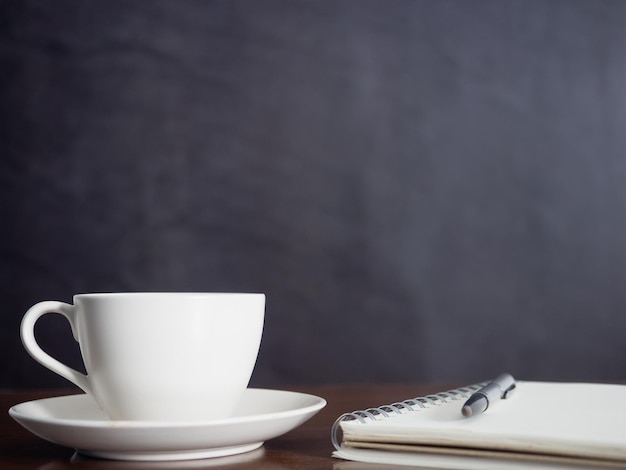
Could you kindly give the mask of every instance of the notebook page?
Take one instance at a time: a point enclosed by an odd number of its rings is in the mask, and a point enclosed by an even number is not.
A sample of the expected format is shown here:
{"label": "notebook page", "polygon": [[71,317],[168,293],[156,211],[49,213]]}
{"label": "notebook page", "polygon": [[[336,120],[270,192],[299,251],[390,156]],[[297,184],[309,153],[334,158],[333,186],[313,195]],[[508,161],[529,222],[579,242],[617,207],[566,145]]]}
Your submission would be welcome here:
{"label": "notebook page", "polygon": [[469,418],[461,416],[462,399],[437,406],[371,422],[346,421],[341,423],[345,440],[404,443],[477,448],[591,457],[626,459],[626,386],[602,384],[531,382],[518,382],[515,394],[493,405],[485,413]]}

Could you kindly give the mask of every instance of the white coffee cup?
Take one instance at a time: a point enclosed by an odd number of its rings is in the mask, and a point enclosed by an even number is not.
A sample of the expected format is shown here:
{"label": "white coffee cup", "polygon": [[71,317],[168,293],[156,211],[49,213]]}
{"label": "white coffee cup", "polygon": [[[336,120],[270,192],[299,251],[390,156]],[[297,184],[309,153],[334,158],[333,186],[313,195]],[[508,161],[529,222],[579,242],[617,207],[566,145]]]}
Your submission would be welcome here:
{"label": "white coffee cup", "polygon": [[[256,360],[263,330],[265,299],[264,294],[227,293],[98,293],[74,295],[74,305],[53,301],[40,302],[29,309],[22,319],[21,334],[23,345],[32,357],[46,367],[72,382],[95,398],[102,409],[114,420],[165,421],[193,421],[223,419],[232,414],[249,382]],[[69,321],[74,338],[78,341],[87,375],[73,369],[55,359],[41,349],[34,336],[34,328],[38,318],[48,313],[59,313]]]}

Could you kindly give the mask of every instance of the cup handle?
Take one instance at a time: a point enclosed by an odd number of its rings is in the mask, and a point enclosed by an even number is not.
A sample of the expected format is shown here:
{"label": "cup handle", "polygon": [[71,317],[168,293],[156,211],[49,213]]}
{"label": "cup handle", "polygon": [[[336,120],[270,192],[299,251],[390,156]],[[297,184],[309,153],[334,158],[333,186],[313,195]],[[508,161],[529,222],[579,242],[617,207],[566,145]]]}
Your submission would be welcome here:
{"label": "cup handle", "polygon": [[91,394],[91,390],[87,376],[55,359],[41,349],[35,338],[34,331],[35,324],[40,317],[49,313],[55,313],[64,316],[70,324],[74,338],[78,341],[75,325],[75,311],[74,306],[66,303],[55,301],[45,301],[36,304],[29,309],[24,316],[21,323],[21,339],[24,346],[28,353],[38,362],[47,368],[70,381],[76,385],[87,393]]}

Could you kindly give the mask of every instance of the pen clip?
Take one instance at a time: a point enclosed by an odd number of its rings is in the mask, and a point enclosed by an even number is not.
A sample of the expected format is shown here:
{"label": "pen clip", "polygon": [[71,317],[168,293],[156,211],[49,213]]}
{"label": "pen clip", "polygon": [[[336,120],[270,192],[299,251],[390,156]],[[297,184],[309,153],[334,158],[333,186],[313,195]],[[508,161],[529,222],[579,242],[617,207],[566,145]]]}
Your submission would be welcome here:
{"label": "pen clip", "polygon": [[505,399],[509,397],[513,394],[516,389],[516,383],[512,383],[506,390],[505,389],[502,395],[502,398]]}

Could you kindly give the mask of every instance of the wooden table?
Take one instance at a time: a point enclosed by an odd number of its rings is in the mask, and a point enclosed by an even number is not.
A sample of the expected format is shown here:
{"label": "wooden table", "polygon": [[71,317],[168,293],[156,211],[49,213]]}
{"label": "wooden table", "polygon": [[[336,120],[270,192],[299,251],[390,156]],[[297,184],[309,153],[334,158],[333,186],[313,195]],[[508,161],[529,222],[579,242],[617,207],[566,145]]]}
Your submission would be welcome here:
{"label": "wooden table", "polygon": [[0,392],[0,407],[3,411],[0,420],[0,470],[25,469],[52,470],[75,469],[198,469],[222,467],[230,469],[285,469],[289,468],[330,469],[339,461],[330,456],[333,449],[330,439],[330,429],[335,419],[344,412],[376,406],[452,388],[451,386],[397,385],[338,385],[332,386],[287,387],[290,390],[299,391],[324,397],[329,404],[313,418],[298,428],[280,437],[266,442],[262,448],[241,459],[233,457],[182,462],[154,463],[123,462],[91,459],[77,455],[73,449],[61,447],[40,439],[23,428],[9,417],[7,411],[11,406],[26,401],[69,393],[66,391],[40,391]]}

